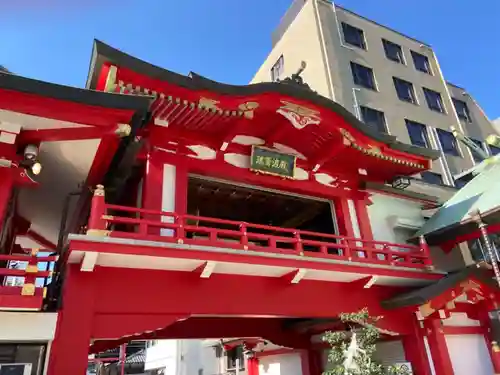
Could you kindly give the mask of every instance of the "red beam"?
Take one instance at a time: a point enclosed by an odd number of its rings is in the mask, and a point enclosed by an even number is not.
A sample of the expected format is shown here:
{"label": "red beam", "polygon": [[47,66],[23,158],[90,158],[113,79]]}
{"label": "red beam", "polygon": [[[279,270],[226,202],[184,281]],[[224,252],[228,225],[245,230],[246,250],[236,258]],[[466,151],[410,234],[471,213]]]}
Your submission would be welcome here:
{"label": "red beam", "polygon": [[107,128],[89,126],[85,127],[60,128],[54,129],[26,130],[21,132],[18,138],[18,144],[22,145],[31,144],[38,144],[42,142],[69,141],[101,138],[107,134],[113,133],[115,129],[113,128]]}
{"label": "red beam", "polygon": [[117,135],[111,134],[103,137],[99,145],[86,181],[87,185],[94,188],[96,184],[100,183],[110,164],[119,146],[121,140]]}
{"label": "red beam", "polygon": [[[201,250],[192,250],[188,251],[179,248],[155,247],[146,245],[120,244],[113,244],[111,247],[108,243],[90,242],[82,240],[72,240],[70,243],[70,250],[91,251],[95,251],[110,254],[120,254],[154,256],[164,258],[194,259],[198,260],[253,264],[266,265],[278,267],[305,268],[328,271],[355,273],[383,276],[433,280],[440,280],[443,276],[439,274],[416,272],[409,271],[395,267],[391,268],[378,268],[360,264],[359,265],[324,262],[318,262],[318,257],[313,254],[296,259],[265,257],[253,254],[253,251],[242,252],[237,254],[208,252]],[[177,242],[175,238],[164,237],[163,242]],[[281,280],[280,285],[283,285],[283,281]]]}
{"label": "red beam", "polygon": [[[220,317],[205,318],[203,317],[190,318],[170,325],[163,329],[157,330],[153,332],[146,332],[132,337],[135,340],[170,339],[185,339],[208,338],[217,339],[221,337],[261,337],[279,345],[294,347],[308,347],[310,344],[309,336],[300,335],[295,333],[289,333],[282,330],[282,320],[275,318],[262,318]],[[114,340],[101,340],[95,341],[90,350],[91,354],[114,348],[125,342],[129,341],[130,337]],[[142,324],[152,315],[143,315],[141,318]],[[110,316],[110,323],[112,317],[119,317],[119,314]]]}
{"label": "red beam", "polygon": [[56,251],[57,246],[52,242],[47,239],[36,232],[30,229],[24,234],[39,244],[45,249],[49,250]]}
{"label": "red beam", "polygon": [[330,146],[326,148],[326,151],[321,154],[311,165],[314,171],[318,170],[329,160],[333,158],[340,153],[345,150],[346,146],[345,138],[341,137],[342,139],[335,138],[333,142]]}
{"label": "red beam", "polygon": [[133,336],[141,334],[147,331],[150,332],[161,330],[182,319],[186,319],[189,315],[177,314],[99,314],[94,317],[92,332],[92,337],[97,338],[102,338],[131,336],[127,338],[136,340]]}
{"label": "red beam", "polygon": [[[329,318],[337,316],[341,312],[357,311],[364,307],[368,307],[371,314],[385,316],[379,322],[379,328],[397,332],[405,332],[407,320],[413,316],[409,313],[382,310],[379,302],[394,295],[395,288],[374,286],[373,288],[360,290],[352,290],[344,283],[305,280],[291,287],[284,285],[280,280],[274,281],[268,277],[217,274],[207,279],[194,278],[191,272],[164,271],[101,267],[96,267],[91,277],[99,287],[94,291],[94,299],[99,302],[96,308],[100,314],[149,314],[224,315],[312,317]],[[78,264],[71,264],[68,268],[75,283],[90,274],[79,272]],[[175,301],[170,298],[157,298],[163,284],[176,291]],[[248,283],[252,285],[252,293],[260,296],[257,303],[239,289]],[[147,280],[151,288],[146,288],[135,280]],[[72,281],[67,279],[65,288],[70,291]],[[130,296],[134,296],[135,304],[126,302]],[[217,304],[213,299],[213,291],[217,291]],[[332,298],[339,303],[331,304]],[[77,249],[83,250],[81,243]],[[325,300],[324,295],[332,297]],[[252,336],[241,335],[231,337]]]}
{"label": "red beam", "polygon": [[[481,236],[481,232],[478,229],[471,232],[462,235],[456,236],[452,239],[440,245],[444,252],[448,253],[458,244],[476,239],[477,239]],[[500,232],[500,223],[495,224],[487,225],[486,229],[488,233],[492,234]]]}
{"label": "red beam", "polygon": [[34,296],[12,295],[1,295],[1,289],[0,292],[0,310],[27,310],[31,311],[36,310],[36,311],[41,310],[43,302],[43,295]]}
{"label": "red beam", "polygon": [[484,335],[486,331],[487,330],[483,327],[479,326],[443,326],[442,329],[444,334],[447,335],[464,335],[471,334],[471,335],[475,334]]}

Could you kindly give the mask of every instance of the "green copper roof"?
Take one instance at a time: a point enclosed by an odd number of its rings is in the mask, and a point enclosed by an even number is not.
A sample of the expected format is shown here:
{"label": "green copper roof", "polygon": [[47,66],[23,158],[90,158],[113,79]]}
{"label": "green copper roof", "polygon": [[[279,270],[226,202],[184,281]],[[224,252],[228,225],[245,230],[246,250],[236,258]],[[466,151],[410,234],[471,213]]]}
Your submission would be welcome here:
{"label": "green copper roof", "polygon": [[423,235],[427,236],[443,232],[453,228],[460,224],[472,221],[471,214],[479,211],[481,214],[486,215],[500,207],[500,155],[497,156],[483,161],[475,170],[477,174],[473,179],[462,188],[437,211],[422,227],[418,232],[417,236]]}

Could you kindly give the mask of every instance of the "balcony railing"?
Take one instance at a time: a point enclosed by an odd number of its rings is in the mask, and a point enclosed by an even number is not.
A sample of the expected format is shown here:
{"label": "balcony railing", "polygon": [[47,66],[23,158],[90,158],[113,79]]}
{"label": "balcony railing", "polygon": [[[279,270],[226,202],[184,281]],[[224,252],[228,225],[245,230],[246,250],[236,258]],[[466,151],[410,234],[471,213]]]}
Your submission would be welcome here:
{"label": "balcony railing", "polygon": [[122,238],[204,246],[293,255],[315,258],[331,259],[335,260],[422,269],[432,269],[432,264],[429,254],[429,248],[422,237],[419,246],[391,243],[344,236],[257,224],[182,214],[106,204],[102,187],[98,187],[94,193],[87,234],[100,234]]}
{"label": "balcony railing", "polygon": [[[51,266],[59,258],[56,256],[38,256],[40,249],[33,249],[29,255],[18,254],[6,255],[0,255],[0,276],[3,280],[0,289],[0,309],[41,309],[48,281],[52,275]],[[42,268],[41,264],[45,264]]]}

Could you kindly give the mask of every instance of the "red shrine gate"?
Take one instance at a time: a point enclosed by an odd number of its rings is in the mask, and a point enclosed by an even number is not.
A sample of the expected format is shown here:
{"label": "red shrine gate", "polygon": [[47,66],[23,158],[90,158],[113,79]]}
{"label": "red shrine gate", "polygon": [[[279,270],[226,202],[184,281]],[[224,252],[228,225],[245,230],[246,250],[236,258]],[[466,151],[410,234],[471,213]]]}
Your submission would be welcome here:
{"label": "red shrine gate", "polygon": [[[241,87],[220,84],[193,74],[187,77],[160,69],[97,42],[88,87],[108,93],[59,88],[58,95],[36,92],[29,80],[11,76],[12,90],[29,91],[32,108],[12,105],[9,110],[57,119],[62,112],[38,105],[36,100],[70,104],[88,114],[84,105],[93,105],[90,117],[70,131],[21,132],[19,147],[33,143],[64,142],[88,137],[100,139],[86,181],[93,189],[92,199],[83,194],[75,208],[66,241],[61,241],[57,284],[63,292],[60,299],[56,288],[49,289],[49,296],[56,300],[59,313],[55,339],[51,349],[48,374],[85,374],[89,352],[99,352],[132,340],[237,337],[260,337],[282,346],[304,350],[303,375],[318,375],[321,371],[317,348],[311,341],[311,335],[338,327],[337,315],[367,307],[372,315],[383,315],[379,327],[386,338],[400,337],[416,375],[431,374],[428,355],[432,356],[436,375],[452,374],[441,321],[449,311],[464,311],[483,322],[483,335],[488,335],[486,313],[495,308],[499,289],[491,285],[482,271],[449,278],[434,269],[426,241],[422,237],[418,246],[375,241],[367,209],[371,202],[367,182],[386,194],[398,194],[397,189],[388,190],[383,183],[428,169],[438,153],[400,143],[391,136],[376,133],[339,105],[313,92],[296,77],[279,83],[265,83]],[[81,123],[67,111],[65,120]],[[258,362],[253,358],[251,372],[256,375]],[[91,98],[74,103],[80,94]],[[473,308],[465,307],[467,301],[474,302]],[[14,84],[23,81],[22,90]]]}

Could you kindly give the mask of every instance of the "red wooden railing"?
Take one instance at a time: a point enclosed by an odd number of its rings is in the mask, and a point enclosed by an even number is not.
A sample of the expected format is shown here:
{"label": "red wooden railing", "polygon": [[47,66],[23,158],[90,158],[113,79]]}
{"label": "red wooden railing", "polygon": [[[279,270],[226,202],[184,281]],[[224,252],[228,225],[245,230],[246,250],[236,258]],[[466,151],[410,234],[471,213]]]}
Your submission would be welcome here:
{"label": "red wooden railing", "polygon": [[[47,281],[52,275],[52,271],[50,271],[50,264],[57,261],[58,256],[38,256],[39,249],[33,249],[29,255],[17,254],[8,255],[0,254],[0,277],[3,281],[0,286],[0,307],[5,308],[21,308],[25,307],[34,308],[41,308],[46,289]],[[35,307],[31,302],[26,301],[26,297],[39,297]],[[46,270],[39,270],[39,263],[47,263]],[[15,282],[11,283],[7,282],[10,278],[15,277]],[[18,263],[19,267],[13,267],[12,262]]]}
{"label": "red wooden railing", "polygon": [[400,267],[421,268],[432,268],[428,247],[422,238],[419,246],[392,243],[286,228],[190,215],[180,215],[176,213],[106,204],[99,186],[94,195],[87,234],[101,234],[114,237],[218,247],[244,250],[298,255],[308,257],[343,260]]}

